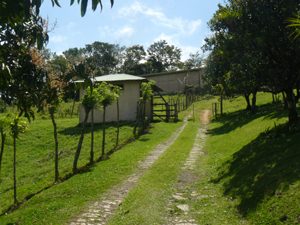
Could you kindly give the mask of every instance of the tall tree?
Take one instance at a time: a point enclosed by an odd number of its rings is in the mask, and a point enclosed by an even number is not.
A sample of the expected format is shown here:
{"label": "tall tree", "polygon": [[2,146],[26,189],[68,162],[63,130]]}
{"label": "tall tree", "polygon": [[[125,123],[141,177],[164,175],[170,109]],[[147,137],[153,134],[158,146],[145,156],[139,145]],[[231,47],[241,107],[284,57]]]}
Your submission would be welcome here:
{"label": "tall tree", "polygon": [[103,109],[103,119],[102,123],[103,127],[103,131],[102,148],[102,153],[101,157],[103,157],[105,152],[105,137],[106,125],[105,121],[106,107],[110,105],[117,100],[118,96],[114,91],[113,93],[114,86],[111,84],[107,84],[106,82],[102,82],[98,87],[97,89],[99,94],[101,98],[100,104],[102,105]]}
{"label": "tall tree", "polygon": [[7,136],[9,132],[10,124],[10,114],[6,115],[8,116],[2,116],[0,119],[0,128],[1,138],[1,142],[0,159],[0,180],[1,178],[1,171],[2,159],[5,145],[5,141]]}
{"label": "tall tree", "polygon": [[137,45],[133,45],[125,50],[124,53],[124,62],[122,66],[122,71],[125,73],[135,75],[143,74],[145,72],[141,72],[141,66],[140,66],[142,61],[145,60],[146,54],[146,53],[143,46]]}
{"label": "tall tree", "polygon": [[117,134],[116,143],[116,147],[118,146],[119,136],[119,129],[120,125],[119,121],[120,123],[119,118],[119,98],[121,94],[122,88],[116,85],[114,86],[114,90],[113,90],[116,95],[117,111]]}
{"label": "tall tree", "polygon": [[286,20],[287,17],[296,13],[300,7],[297,1],[257,1],[235,0],[230,0],[225,7],[220,5],[218,10],[212,19],[209,23],[210,28],[214,33],[213,37],[209,39],[208,45],[212,50],[214,55],[218,55],[222,63],[216,61],[210,65],[221,65],[223,62],[221,78],[231,87],[237,92],[241,92],[247,98],[251,92],[254,96],[252,103],[254,106],[256,100],[255,95],[259,87],[264,86],[274,93],[285,91],[289,105],[289,124],[298,123],[298,115],[296,109],[296,103],[300,96],[299,91],[295,94],[293,90],[299,88],[299,72],[297,64],[299,58],[300,46],[290,35],[292,30],[287,27]]}
{"label": "tall tree", "polygon": [[121,62],[121,54],[125,47],[121,47],[117,44],[111,44],[103,42],[99,42],[97,41],[92,44],[88,44],[84,50],[85,56],[95,67],[99,71],[99,75],[106,75],[117,72],[119,63]]}
{"label": "tall tree", "polygon": [[199,54],[201,53],[197,51],[195,54],[191,53],[189,55],[189,59],[187,59],[184,63],[184,67],[185,69],[189,69],[200,68],[202,66],[203,58],[204,58],[203,55]]}
{"label": "tall tree", "polygon": [[159,72],[176,70],[177,65],[180,61],[181,57],[181,50],[173,45],[168,45],[168,43],[164,40],[160,40],[162,41],[155,42],[151,45],[149,47],[147,50],[148,56],[147,61],[152,63],[152,66],[154,70],[154,72]]}
{"label": "tall tree", "polygon": [[14,202],[16,205],[17,201],[17,187],[16,170],[16,139],[18,139],[20,134],[20,133],[24,133],[28,128],[28,126],[26,122],[21,120],[20,119],[18,115],[16,115],[14,119],[10,122],[11,135],[13,138],[14,155],[13,164],[14,183]]}
{"label": "tall tree", "polygon": [[77,148],[75,154],[73,165],[73,173],[75,174],[77,170],[77,165],[81,150],[83,141],[84,139],[84,133],[88,118],[90,112],[94,109],[98,108],[100,106],[98,105],[101,100],[101,98],[96,88],[92,88],[88,87],[86,90],[84,95],[81,101],[81,104],[84,109],[85,113],[85,117],[83,122],[82,127],[81,133]]}

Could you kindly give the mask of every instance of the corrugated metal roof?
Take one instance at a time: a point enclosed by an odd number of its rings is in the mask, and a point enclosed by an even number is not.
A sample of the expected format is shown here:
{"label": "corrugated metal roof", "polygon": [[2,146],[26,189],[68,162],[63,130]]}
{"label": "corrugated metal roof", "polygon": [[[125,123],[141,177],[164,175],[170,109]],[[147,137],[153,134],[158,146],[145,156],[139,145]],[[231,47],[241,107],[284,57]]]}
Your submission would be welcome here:
{"label": "corrugated metal roof", "polygon": [[[132,75],[124,74],[112,74],[108,75],[100,76],[94,78],[95,80],[95,82],[105,82],[122,81],[141,81],[146,80],[146,78]],[[79,80],[74,82],[78,83],[82,83],[84,81],[82,80]]]}

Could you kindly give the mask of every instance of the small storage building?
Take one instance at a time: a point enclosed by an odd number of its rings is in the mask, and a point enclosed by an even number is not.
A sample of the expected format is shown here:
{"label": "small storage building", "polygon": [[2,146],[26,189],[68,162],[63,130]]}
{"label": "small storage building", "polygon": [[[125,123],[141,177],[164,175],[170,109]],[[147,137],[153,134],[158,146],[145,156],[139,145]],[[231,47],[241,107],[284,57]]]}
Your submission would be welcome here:
{"label": "small storage building", "polygon": [[[107,75],[95,77],[94,80],[95,83],[99,83],[104,82],[108,83],[122,87],[121,94],[119,98],[119,117],[120,121],[135,121],[137,114],[137,104],[141,96],[141,90],[140,92],[142,82],[147,82],[147,78],[125,74],[110,74],[112,75]],[[116,102],[106,108],[106,122],[113,122],[117,121],[117,104]],[[94,110],[94,123],[102,123],[103,115],[103,110]],[[80,106],[79,115],[79,122],[83,123],[85,115],[84,109]],[[146,116],[151,117],[152,115],[151,104],[150,100],[146,106]],[[85,89],[82,86],[80,89],[80,101],[83,96]],[[91,123],[91,112],[88,119],[88,123]],[[76,81],[76,83],[81,83],[84,81]]]}

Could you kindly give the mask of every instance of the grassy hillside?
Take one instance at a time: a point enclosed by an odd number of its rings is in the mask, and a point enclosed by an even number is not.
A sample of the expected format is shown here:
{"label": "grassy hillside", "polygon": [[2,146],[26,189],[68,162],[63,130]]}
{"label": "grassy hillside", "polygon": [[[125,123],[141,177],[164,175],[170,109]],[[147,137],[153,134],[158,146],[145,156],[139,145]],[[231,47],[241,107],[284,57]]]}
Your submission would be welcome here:
{"label": "grassy hillside", "polygon": [[[144,159],[149,151],[157,144],[169,138],[172,134],[182,123],[163,123],[152,124],[153,128],[145,135],[141,137],[133,143],[127,145],[123,148],[112,155],[106,160],[86,168],[84,171],[63,182],[53,185],[54,177],[54,153],[53,128],[50,119],[38,119],[30,124],[30,131],[21,135],[17,143],[17,170],[18,200],[21,201],[28,199],[18,210],[10,214],[0,216],[0,224],[14,223],[22,222],[22,224],[62,224],[73,216],[77,215],[89,202],[100,197],[108,189],[133,173],[137,167],[138,162]],[[68,176],[72,170],[72,165],[81,129],[78,125],[78,118],[70,119],[57,119],[59,137],[59,163],[60,177]],[[3,167],[1,173],[0,194],[1,198],[0,205],[0,215],[7,211],[13,204],[12,140],[9,139],[5,147],[5,152],[3,158]],[[90,128],[87,129],[78,166],[84,168],[89,161],[90,141]],[[116,134],[116,129],[115,124],[108,124],[107,129],[107,140],[106,152],[114,149]],[[120,144],[125,143],[128,139],[132,138],[133,123],[127,123],[123,122],[121,125]],[[96,126],[94,147],[96,159],[100,156],[102,141],[102,130],[101,126]]]}
{"label": "grassy hillside", "polygon": [[[271,95],[260,93],[258,97],[259,108],[253,113],[241,109],[240,99],[231,103],[226,103],[226,115],[210,124],[209,138],[205,148],[207,155],[199,158],[198,173],[202,175],[202,179],[197,182],[192,189],[205,196],[193,202],[196,218],[200,224],[239,224],[243,223],[256,224],[293,224],[300,223],[300,207],[299,203],[300,197],[300,133],[287,133],[282,131],[279,125],[286,122],[288,111],[282,110],[280,105],[271,104]],[[240,217],[245,221],[235,220]]]}
{"label": "grassy hillside", "polygon": [[[186,202],[191,209],[188,215],[200,224],[300,224],[300,166],[299,160],[300,132],[283,132],[283,125],[287,120],[288,111],[282,109],[280,104],[272,104],[272,98],[270,94],[258,93],[258,107],[253,113],[245,110],[246,105],[243,97],[232,101],[226,100],[224,104],[224,116],[213,121],[209,126],[208,137],[203,150],[206,153],[198,158],[196,168],[191,172],[198,178],[185,189],[186,193],[197,193],[197,198],[189,197]],[[30,131],[22,135],[18,141],[17,154],[18,199],[22,200],[27,197],[31,197],[20,209],[11,214],[0,216],[0,224],[14,224],[18,222],[25,224],[63,224],[82,210],[93,200],[101,197],[105,191],[130,175],[137,169],[138,162],[143,160],[155,145],[167,139],[183,123],[153,123],[150,132],[111,155],[109,159],[96,164],[60,184],[53,185],[54,175],[54,145],[51,120],[39,118],[30,125]],[[191,118],[188,125],[172,148],[168,149],[141,179],[130,193],[115,216],[110,220],[110,224],[118,224],[120,218],[128,224],[138,224],[141,220],[144,224],[163,223],[163,218],[156,220],[156,215],[171,215],[165,206],[176,184],[181,165],[185,160],[199,126],[199,114],[202,109],[211,109],[212,103],[218,101],[215,97],[195,103],[195,123]],[[79,136],[80,129],[77,125],[79,119],[58,119],[61,177],[67,175],[71,170],[75,150]],[[10,139],[6,146],[0,184],[0,214],[6,211],[13,203],[12,166],[12,143]],[[90,132],[88,128],[80,160],[79,166],[85,166],[88,161]],[[132,137],[132,124],[122,123],[122,143]],[[115,127],[111,123],[108,135],[108,151],[113,148],[115,137]],[[100,156],[102,129],[96,127],[96,155]],[[193,111],[193,106],[179,114],[180,120]],[[143,209],[152,211],[142,216],[138,216]],[[125,215],[122,213],[125,208],[131,212]]]}

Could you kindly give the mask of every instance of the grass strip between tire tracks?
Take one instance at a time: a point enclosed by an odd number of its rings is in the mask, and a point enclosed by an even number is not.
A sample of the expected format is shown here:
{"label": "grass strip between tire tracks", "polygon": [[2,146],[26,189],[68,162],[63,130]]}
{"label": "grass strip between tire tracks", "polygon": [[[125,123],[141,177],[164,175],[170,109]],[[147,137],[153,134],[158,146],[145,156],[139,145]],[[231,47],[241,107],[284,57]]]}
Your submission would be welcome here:
{"label": "grass strip between tire tracks", "polygon": [[168,200],[177,181],[177,177],[181,171],[182,166],[186,160],[193,146],[195,137],[200,124],[198,123],[189,122],[186,126],[183,131],[175,141],[160,157],[145,173],[140,179],[136,185],[129,193],[122,204],[112,218],[108,222],[108,224],[166,224],[165,218],[168,212],[167,210]]}

